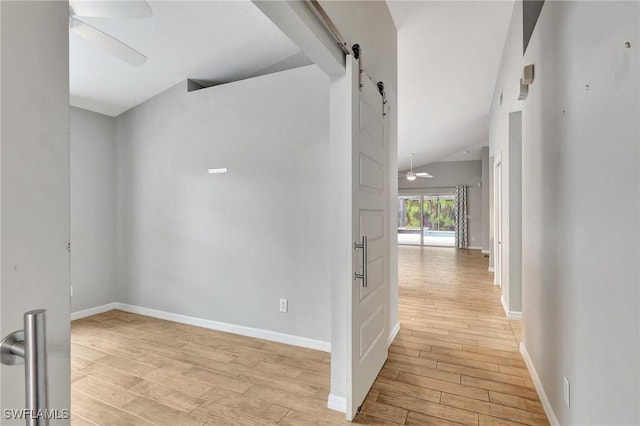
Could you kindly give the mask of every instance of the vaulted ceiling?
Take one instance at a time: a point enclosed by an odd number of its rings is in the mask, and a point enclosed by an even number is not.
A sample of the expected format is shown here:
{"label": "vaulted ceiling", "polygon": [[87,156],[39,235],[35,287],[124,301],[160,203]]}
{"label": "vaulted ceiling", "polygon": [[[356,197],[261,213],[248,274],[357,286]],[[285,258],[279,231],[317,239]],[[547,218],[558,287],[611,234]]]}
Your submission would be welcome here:
{"label": "vaulted ceiling", "polygon": [[295,55],[299,50],[257,7],[247,0],[225,1],[161,1],[148,1],[154,15],[149,18],[82,18],[82,20],[116,38],[147,56],[147,62],[139,66],[132,66],[98,48],[72,32],[70,36],[70,81],[71,105],[112,116],[116,116],[184,80],[188,78],[217,82],[226,82],[247,77],[273,64]]}
{"label": "vaulted ceiling", "polygon": [[[224,1],[148,1],[154,17],[137,19],[82,18],[88,23],[142,52],[149,59],[142,66],[132,66],[104,52],[74,34],[70,33],[70,85],[72,105],[109,115],[116,116],[187,78],[216,82],[224,82],[245,78],[288,58],[296,57],[300,50],[248,0]],[[409,165],[409,153],[414,153],[414,165],[426,164],[446,158],[487,142],[489,106],[513,5],[512,1],[415,1],[389,0],[388,4],[398,30],[398,57],[399,169],[406,169]]]}
{"label": "vaulted ceiling", "polygon": [[491,100],[513,6],[513,1],[387,1],[398,31],[398,151],[399,169],[409,169],[409,154],[414,152],[414,167],[441,160],[482,144],[488,145],[488,117]]}

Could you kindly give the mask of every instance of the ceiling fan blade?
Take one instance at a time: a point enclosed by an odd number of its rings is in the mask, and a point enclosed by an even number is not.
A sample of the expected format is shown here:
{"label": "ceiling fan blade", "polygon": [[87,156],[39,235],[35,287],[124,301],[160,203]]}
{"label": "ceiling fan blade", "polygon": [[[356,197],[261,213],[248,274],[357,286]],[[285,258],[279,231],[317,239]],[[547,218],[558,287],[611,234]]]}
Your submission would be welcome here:
{"label": "ceiling fan blade", "polygon": [[430,178],[434,176],[430,174],[425,172],[419,172],[414,174],[419,177],[423,177]]}
{"label": "ceiling fan blade", "polygon": [[116,0],[70,0],[69,3],[72,15],[86,17],[109,18],[147,18],[153,16],[153,12],[148,3],[144,0],[128,0],[124,1]]}
{"label": "ceiling fan blade", "polygon": [[426,178],[433,178],[433,176],[431,175],[416,175],[417,177]]}
{"label": "ceiling fan blade", "polygon": [[101,48],[108,53],[132,65],[136,66],[144,64],[147,60],[146,56],[127,45],[98,29],[86,23],[72,17],[70,17],[70,30],[82,37],[94,45]]}

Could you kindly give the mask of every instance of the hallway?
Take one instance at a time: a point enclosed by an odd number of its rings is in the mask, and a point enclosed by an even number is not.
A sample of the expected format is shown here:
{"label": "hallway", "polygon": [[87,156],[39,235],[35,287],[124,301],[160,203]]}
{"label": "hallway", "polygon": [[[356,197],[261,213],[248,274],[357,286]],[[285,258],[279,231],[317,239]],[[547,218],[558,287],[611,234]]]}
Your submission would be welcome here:
{"label": "hallway", "polygon": [[500,302],[500,289],[492,284],[492,275],[487,270],[487,260],[478,250],[458,250],[446,248],[400,246],[398,250],[399,266],[399,290],[401,331],[390,347],[389,358],[362,407],[361,413],[397,424],[425,425],[430,424],[507,425],[518,424],[539,425],[548,423],[525,365],[518,351],[520,321],[507,320]]}

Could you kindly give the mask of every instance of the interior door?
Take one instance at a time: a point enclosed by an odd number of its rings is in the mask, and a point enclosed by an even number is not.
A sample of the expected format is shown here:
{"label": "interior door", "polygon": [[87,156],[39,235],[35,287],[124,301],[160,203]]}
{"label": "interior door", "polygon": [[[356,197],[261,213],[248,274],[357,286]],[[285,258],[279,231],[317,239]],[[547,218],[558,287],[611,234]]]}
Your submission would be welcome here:
{"label": "interior door", "polygon": [[[0,338],[25,327],[24,313],[45,308],[48,393],[47,412],[33,413],[42,420],[31,424],[45,424],[43,417],[53,418],[49,424],[69,424],[69,392],[70,264],[68,247],[70,214],[69,157],[69,109],[68,2],[5,2],[0,3],[0,92],[0,204],[1,212],[0,243]],[[0,424],[5,425],[24,425],[26,415],[25,364],[10,365],[0,364]],[[42,327],[38,321],[25,331]],[[37,354],[45,355],[42,348]]]}
{"label": "interior door", "polygon": [[347,392],[347,415],[350,420],[354,417],[387,358],[388,314],[388,276],[387,271],[389,259],[388,226],[389,215],[388,162],[388,144],[385,137],[385,121],[383,117],[383,101],[376,85],[363,73],[361,79],[362,86],[359,91],[357,63],[351,58],[347,57],[347,75],[354,79],[352,86],[352,103],[354,122],[352,150],[352,232],[355,252],[353,258],[354,279],[352,283],[351,302],[351,342]]}

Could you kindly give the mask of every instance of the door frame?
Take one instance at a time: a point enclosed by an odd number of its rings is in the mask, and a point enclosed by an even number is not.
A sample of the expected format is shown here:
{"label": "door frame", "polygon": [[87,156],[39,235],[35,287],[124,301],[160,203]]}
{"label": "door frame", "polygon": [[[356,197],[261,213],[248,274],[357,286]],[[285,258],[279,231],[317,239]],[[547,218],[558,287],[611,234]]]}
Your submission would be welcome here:
{"label": "door frame", "polygon": [[502,178],[503,168],[502,156],[499,152],[494,162],[494,210],[495,214],[494,217],[494,251],[495,255],[494,270],[494,284],[502,288],[502,278],[503,254],[502,250],[503,228],[503,183]]}

